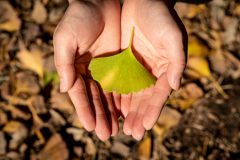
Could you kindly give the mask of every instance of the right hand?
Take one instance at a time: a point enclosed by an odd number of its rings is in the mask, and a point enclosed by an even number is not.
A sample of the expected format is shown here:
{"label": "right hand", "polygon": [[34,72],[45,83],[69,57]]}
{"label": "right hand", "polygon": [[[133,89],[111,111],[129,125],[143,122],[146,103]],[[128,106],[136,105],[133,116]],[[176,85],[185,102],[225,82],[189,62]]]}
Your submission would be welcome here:
{"label": "right hand", "polygon": [[89,131],[95,130],[97,135],[101,140],[105,140],[112,136],[116,135],[118,132],[118,122],[117,118],[120,112],[120,95],[112,94],[101,89],[92,78],[88,69],[88,66],[92,58],[100,56],[119,53],[120,49],[120,13],[121,15],[119,0],[72,0],[65,14],[55,31],[54,36],[54,51],[55,63],[60,80],[60,88],[61,92],[68,92],[71,99],[76,109],[76,111],[81,122],[85,129]]}

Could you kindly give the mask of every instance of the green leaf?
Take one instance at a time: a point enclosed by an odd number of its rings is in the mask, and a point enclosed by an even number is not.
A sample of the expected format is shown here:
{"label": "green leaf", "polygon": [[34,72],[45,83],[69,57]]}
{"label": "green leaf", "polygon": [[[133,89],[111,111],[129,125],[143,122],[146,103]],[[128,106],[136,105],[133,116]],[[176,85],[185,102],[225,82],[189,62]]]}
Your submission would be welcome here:
{"label": "green leaf", "polygon": [[128,94],[134,92],[136,93],[146,88],[149,88],[150,86],[154,86],[156,82],[156,78],[145,69],[137,60],[134,56],[132,52],[131,46],[134,28],[133,26],[132,34],[128,48],[119,54],[112,56],[108,57],[96,58],[92,59],[89,65],[89,70],[91,70],[91,74],[94,80],[95,80],[100,83],[101,87],[105,90],[111,92],[113,92],[116,88],[117,90],[117,94],[121,93],[122,94]]}
{"label": "green leaf", "polygon": [[53,81],[57,84],[61,83],[60,82],[58,75],[58,73],[56,72],[50,73],[52,72],[45,71],[44,74],[43,84],[43,88],[44,88],[50,83]]}

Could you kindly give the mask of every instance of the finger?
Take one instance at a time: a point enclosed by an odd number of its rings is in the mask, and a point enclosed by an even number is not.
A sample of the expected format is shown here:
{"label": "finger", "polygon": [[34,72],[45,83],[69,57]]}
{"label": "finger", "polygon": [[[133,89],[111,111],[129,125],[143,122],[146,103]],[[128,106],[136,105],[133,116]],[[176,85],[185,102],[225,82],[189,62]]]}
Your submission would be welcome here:
{"label": "finger", "polygon": [[129,95],[123,95],[122,93],[121,98],[121,114],[123,118],[127,118],[126,117],[128,113],[128,110],[130,106],[132,95],[132,93],[127,94]]}
{"label": "finger", "polygon": [[113,104],[112,95],[110,92],[106,91],[105,91],[99,86],[100,91],[102,100],[106,115],[107,115],[108,122],[110,127],[111,132],[111,136],[115,136],[118,132],[119,130],[117,117],[115,111]]}
{"label": "finger", "polygon": [[54,58],[55,64],[60,80],[60,91],[63,92],[67,92],[72,86],[74,82],[75,78],[75,74],[74,63],[77,46],[75,39],[75,37],[71,36],[73,35],[68,33],[68,30],[63,31],[65,32],[56,32],[54,35],[53,41],[54,43]]}
{"label": "finger", "polygon": [[144,135],[145,131],[145,129],[143,125],[143,118],[149,103],[152,96],[154,90],[154,86],[150,86],[152,87],[145,89],[143,93],[141,102],[140,106],[138,110],[138,112],[133,124],[132,133],[132,137],[137,140],[141,140]]}
{"label": "finger", "polygon": [[116,90],[114,90],[113,94],[112,92],[113,102],[114,106],[117,118],[120,116],[121,108],[121,94],[116,94]]}
{"label": "finger", "polygon": [[158,119],[161,111],[170,94],[172,89],[171,88],[168,82],[166,73],[163,73],[157,81],[155,86],[154,91],[148,106],[143,119],[143,126],[144,126],[146,130],[150,130],[156,122]]}
{"label": "finger", "polygon": [[140,105],[143,91],[142,91],[138,93],[134,93],[133,92],[132,97],[128,113],[126,118],[124,122],[123,129],[124,133],[127,135],[131,135],[132,133],[132,131],[133,123],[137,114],[138,109]]}
{"label": "finger", "polygon": [[76,109],[77,114],[79,119],[83,126],[86,130],[91,131],[95,129],[95,124],[96,126],[95,120],[95,116],[91,108],[89,101],[87,92],[86,87],[82,78],[80,75],[77,75],[73,85],[71,89],[68,92],[71,99]]}
{"label": "finger", "polygon": [[165,34],[163,39],[164,39],[163,43],[164,47],[166,50],[169,63],[167,70],[167,78],[170,85],[173,89],[177,90],[180,88],[181,82],[181,78],[185,68],[187,60],[187,34],[185,29],[182,23],[179,18],[178,16],[174,17],[176,22],[178,23],[178,26],[175,25],[171,26],[170,31],[171,29],[171,34]]}
{"label": "finger", "polygon": [[95,113],[96,120],[96,124],[95,131],[99,139],[103,140],[103,141],[109,138],[110,136],[110,127],[108,123],[108,119],[107,118],[102,104],[100,92],[99,92],[97,84],[91,79],[86,79],[85,81],[87,88],[90,102]]}

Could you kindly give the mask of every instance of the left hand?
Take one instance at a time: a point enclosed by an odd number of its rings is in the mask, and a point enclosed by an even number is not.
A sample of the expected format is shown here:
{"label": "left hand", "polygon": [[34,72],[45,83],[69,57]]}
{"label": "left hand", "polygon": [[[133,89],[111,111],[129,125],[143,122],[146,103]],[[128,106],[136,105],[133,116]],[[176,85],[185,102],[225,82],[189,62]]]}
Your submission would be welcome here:
{"label": "left hand", "polygon": [[132,49],[135,56],[144,67],[158,79],[155,85],[140,92],[127,95],[121,95],[121,114],[126,117],[124,124],[123,131],[128,135],[132,135],[135,139],[140,140],[143,136],[146,130],[151,129],[158,119],[161,111],[170,94],[171,94],[172,89],[178,90],[180,87],[182,75],[186,64],[187,56],[187,34],[185,28],[173,7],[173,3],[171,4],[169,0],[125,0],[122,11],[121,28],[122,32],[121,45],[122,50],[127,48],[131,34],[132,28],[134,25],[135,27],[133,38]]}

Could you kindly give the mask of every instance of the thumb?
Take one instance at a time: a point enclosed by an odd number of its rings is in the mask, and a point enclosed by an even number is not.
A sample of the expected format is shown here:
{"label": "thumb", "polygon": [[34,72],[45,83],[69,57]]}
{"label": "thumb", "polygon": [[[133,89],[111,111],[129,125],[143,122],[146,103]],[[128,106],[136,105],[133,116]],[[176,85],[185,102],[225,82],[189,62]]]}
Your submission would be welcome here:
{"label": "thumb", "polygon": [[164,47],[166,48],[167,56],[169,63],[167,70],[167,76],[168,82],[173,89],[177,90],[180,88],[182,75],[184,71],[186,65],[187,59],[187,35],[184,29],[183,33],[180,29],[173,29],[171,35],[167,35],[167,38],[165,38],[164,43]]}
{"label": "thumb", "polygon": [[60,27],[59,26],[59,30],[54,33],[53,41],[54,43],[54,60],[55,64],[60,80],[60,91],[63,92],[67,92],[73,85],[75,78],[75,69],[74,67],[75,55],[77,48],[76,40],[74,44],[74,36],[73,38],[72,34],[68,34],[68,31],[62,31]]}

